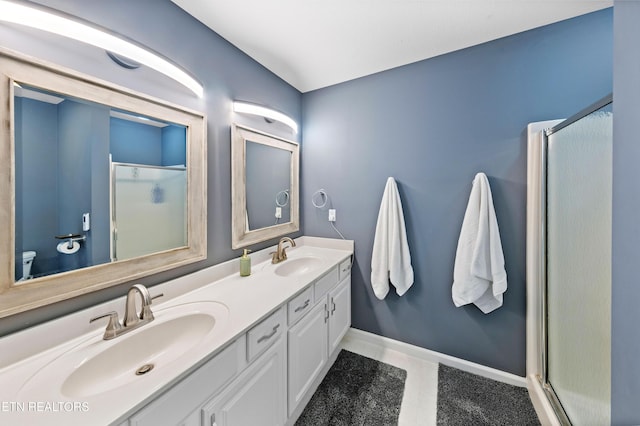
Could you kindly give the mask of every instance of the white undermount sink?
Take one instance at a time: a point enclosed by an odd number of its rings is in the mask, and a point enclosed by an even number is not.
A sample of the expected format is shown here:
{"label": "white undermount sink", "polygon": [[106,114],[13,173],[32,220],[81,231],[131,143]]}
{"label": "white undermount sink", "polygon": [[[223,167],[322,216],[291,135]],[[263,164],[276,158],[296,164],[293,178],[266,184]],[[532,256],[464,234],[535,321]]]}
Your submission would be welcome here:
{"label": "white undermount sink", "polygon": [[64,397],[80,399],[101,395],[105,393],[139,381],[153,381],[153,376],[173,373],[182,366],[193,364],[202,353],[196,349],[210,342],[227,320],[229,312],[225,305],[217,302],[194,302],[174,306],[155,312],[155,320],[131,332],[107,341],[102,340],[101,336],[93,338],[75,347],[43,367],[27,381],[21,390],[20,394],[31,395],[39,388],[48,388]]}
{"label": "white undermount sink", "polygon": [[286,277],[306,274],[307,273],[321,266],[322,262],[321,258],[313,256],[306,256],[302,257],[299,257],[286,260],[275,268],[275,274]]}

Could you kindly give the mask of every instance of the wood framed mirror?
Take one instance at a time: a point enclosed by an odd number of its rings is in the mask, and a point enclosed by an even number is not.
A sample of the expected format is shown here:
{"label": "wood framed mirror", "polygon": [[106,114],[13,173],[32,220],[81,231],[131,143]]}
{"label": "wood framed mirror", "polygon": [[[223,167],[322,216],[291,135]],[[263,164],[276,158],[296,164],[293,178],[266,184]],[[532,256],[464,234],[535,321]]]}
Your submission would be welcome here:
{"label": "wood framed mirror", "polygon": [[236,249],[285,235],[299,230],[299,147],[298,143],[233,123],[231,133],[232,175],[232,248]]}
{"label": "wood framed mirror", "polygon": [[[0,114],[3,125],[0,131],[0,266],[0,318],[201,260],[206,259],[206,117],[201,113],[155,98],[61,67],[2,48],[0,52]],[[141,130],[150,134],[174,133],[182,150],[163,164],[139,157],[116,161],[118,140],[122,149],[138,148],[146,157],[153,148],[137,146],[141,138],[138,134],[122,144],[123,132],[113,123],[123,119],[126,127],[134,127],[135,118],[142,127],[153,121],[159,130]],[[119,206],[129,206],[129,211],[119,210],[120,217],[131,216],[133,222],[128,227],[114,223],[114,176],[121,170],[126,174],[123,180],[142,182],[143,196],[120,199]],[[158,210],[146,210],[155,204],[177,230],[171,240],[127,251],[121,248],[119,257],[114,249],[118,238],[147,243],[152,234],[164,235],[165,225],[146,226],[149,218],[161,215]],[[23,258],[27,259],[35,251],[30,274],[24,274]],[[48,126],[43,115],[33,115],[35,110],[46,110],[53,121]],[[174,196],[170,184],[181,189]]]}

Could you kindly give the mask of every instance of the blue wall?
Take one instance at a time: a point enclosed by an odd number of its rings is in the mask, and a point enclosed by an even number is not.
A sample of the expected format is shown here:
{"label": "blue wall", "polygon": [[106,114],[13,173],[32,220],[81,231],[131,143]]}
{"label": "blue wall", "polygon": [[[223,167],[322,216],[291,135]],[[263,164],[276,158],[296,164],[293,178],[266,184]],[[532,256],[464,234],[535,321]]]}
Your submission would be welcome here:
{"label": "blue wall", "polygon": [[[36,250],[36,258],[32,266],[32,274],[38,276],[110,261],[109,168],[109,110],[96,104],[79,103],[69,99],[56,105],[25,98],[16,97],[16,162],[18,166],[16,180],[17,195],[16,212],[16,279],[22,276],[21,251],[26,250]],[[58,254],[56,235],[82,232],[81,219],[84,212],[92,213],[91,229],[79,252],[72,255]],[[158,151],[161,141],[157,141]]]}
{"label": "blue wall", "polygon": [[[314,209],[310,197],[318,188],[326,189],[337,212],[336,226],[347,238],[355,240],[356,262],[353,272],[353,327],[520,375],[525,375],[525,297],[526,127],[529,122],[568,117],[612,91],[612,10],[609,9],[309,93],[303,94],[302,201],[305,234],[336,237],[327,220],[327,212]],[[455,308],[450,297],[456,246],[474,175],[482,170],[489,177],[502,239],[509,286],[503,307],[486,316],[474,306]],[[387,176],[395,176],[402,198],[415,276],[414,286],[400,299],[392,290],[383,302],[376,299],[370,287],[371,255],[377,215]]]}
{"label": "blue wall", "polygon": [[162,128],[162,165],[167,166],[186,165],[186,130],[184,127],[173,125],[169,125],[169,126]]}
{"label": "blue wall", "polygon": [[36,251],[36,256],[30,272],[34,275],[58,270],[58,256],[54,236],[58,234],[58,179],[57,175],[58,155],[58,109],[56,105],[25,98],[15,98],[15,112],[16,141],[21,141],[16,147],[16,188],[19,188],[16,205],[16,279],[22,278],[22,251],[31,250]]}
{"label": "blue wall", "polygon": [[58,153],[58,180],[59,184],[58,199],[59,213],[58,234],[82,234],[82,215],[87,212],[91,213],[92,227],[80,249],[77,253],[70,255],[59,254],[60,270],[69,270],[104,263],[110,261],[109,250],[109,162],[108,158],[109,140],[109,109],[101,105],[77,102],[70,100],[66,100],[58,105],[59,140]]}
{"label": "blue wall", "polygon": [[154,165],[158,166],[162,165],[162,128],[152,126],[112,117],[110,120],[110,151],[114,162]]}
{"label": "blue wall", "polygon": [[614,4],[614,88],[613,199],[612,290],[612,356],[611,360],[612,376],[611,390],[612,406],[612,425],[640,425],[640,362],[640,311],[637,306],[640,299],[640,287],[638,283],[638,267],[640,232],[638,213],[640,209],[640,186],[637,181],[640,162],[640,144],[638,136],[638,119],[640,115],[640,55],[637,42],[640,38],[640,2],[616,0]]}
{"label": "blue wall", "polygon": [[110,151],[113,161],[116,162],[162,166],[186,165],[186,128],[178,125],[169,125],[163,128],[112,117],[110,121]]}

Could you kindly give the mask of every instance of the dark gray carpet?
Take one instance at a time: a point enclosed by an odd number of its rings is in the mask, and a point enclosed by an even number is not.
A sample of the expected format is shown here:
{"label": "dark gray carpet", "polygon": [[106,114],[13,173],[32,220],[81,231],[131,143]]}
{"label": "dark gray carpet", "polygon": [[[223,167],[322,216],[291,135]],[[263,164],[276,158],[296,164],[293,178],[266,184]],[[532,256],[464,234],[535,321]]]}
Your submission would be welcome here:
{"label": "dark gray carpet", "polygon": [[440,364],[438,374],[437,425],[479,426],[484,425],[515,425],[519,426],[532,425],[540,425],[526,389],[495,381]]}
{"label": "dark gray carpet", "polygon": [[342,349],[337,359],[298,419],[296,425],[302,426],[311,425],[315,426],[324,425],[339,426],[356,425],[360,426],[381,425],[397,425],[399,413],[404,390],[406,371],[395,367]]}

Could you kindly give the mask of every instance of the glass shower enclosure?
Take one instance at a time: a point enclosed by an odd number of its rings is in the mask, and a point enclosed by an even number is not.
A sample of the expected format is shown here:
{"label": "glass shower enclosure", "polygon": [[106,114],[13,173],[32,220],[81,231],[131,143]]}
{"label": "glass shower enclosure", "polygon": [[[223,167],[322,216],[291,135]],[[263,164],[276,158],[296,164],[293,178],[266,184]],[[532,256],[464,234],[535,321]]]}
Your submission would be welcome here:
{"label": "glass shower enclosure", "polygon": [[158,252],[186,246],[187,242],[186,195],[187,183],[185,167],[170,167],[120,163],[112,162],[112,171],[112,260],[123,260]]}
{"label": "glass shower enclosure", "polygon": [[611,362],[610,347],[611,299],[612,141],[612,98],[608,97],[546,131],[542,137],[544,162],[547,174],[543,176],[543,234],[544,264],[542,294],[542,374],[539,378],[561,424],[600,425],[610,424]]}

